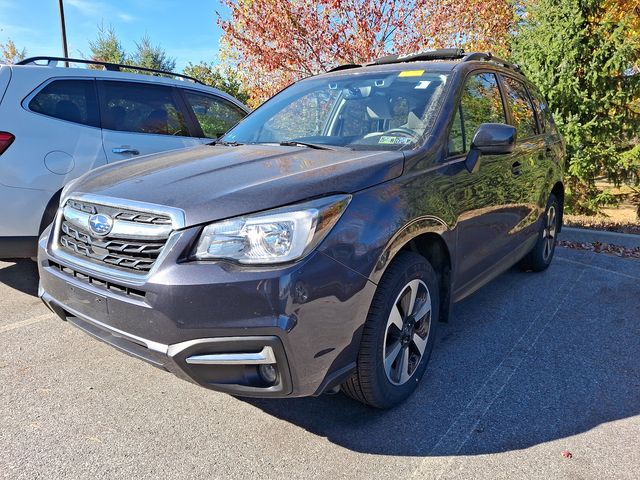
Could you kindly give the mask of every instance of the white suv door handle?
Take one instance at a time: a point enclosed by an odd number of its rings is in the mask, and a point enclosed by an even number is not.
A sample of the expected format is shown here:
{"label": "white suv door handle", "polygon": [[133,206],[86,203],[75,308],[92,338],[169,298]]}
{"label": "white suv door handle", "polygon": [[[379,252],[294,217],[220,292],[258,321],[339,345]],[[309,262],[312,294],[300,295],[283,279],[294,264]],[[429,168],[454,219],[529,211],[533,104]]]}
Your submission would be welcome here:
{"label": "white suv door handle", "polygon": [[116,154],[126,154],[139,155],[139,150],[128,148],[114,148],[113,147],[112,152]]}

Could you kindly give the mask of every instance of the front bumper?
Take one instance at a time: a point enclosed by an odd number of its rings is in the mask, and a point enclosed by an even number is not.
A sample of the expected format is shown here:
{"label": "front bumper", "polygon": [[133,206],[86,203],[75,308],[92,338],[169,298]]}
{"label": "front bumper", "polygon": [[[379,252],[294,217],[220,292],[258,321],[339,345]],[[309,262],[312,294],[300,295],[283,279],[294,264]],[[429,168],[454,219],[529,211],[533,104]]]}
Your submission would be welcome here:
{"label": "front bumper", "polygon": [[[51,247],[48,229],[39,241],[40,298],[60,317],[119,350],[208,388],[244,396],[275,397],[316,395],[345,379],[354,368],[362,329],[375,288],[374,283],[318,251],[297,264],[274,268],[243,267],[225,262],[183,262],[183,255],[197,238],[199,228],[176,232],[175,242],[150,276],[138,281],[109,276],[108,272],[82,266],[59,256]],[[277,380],[268,382],[261,372],[263,365],[277,366]]]}

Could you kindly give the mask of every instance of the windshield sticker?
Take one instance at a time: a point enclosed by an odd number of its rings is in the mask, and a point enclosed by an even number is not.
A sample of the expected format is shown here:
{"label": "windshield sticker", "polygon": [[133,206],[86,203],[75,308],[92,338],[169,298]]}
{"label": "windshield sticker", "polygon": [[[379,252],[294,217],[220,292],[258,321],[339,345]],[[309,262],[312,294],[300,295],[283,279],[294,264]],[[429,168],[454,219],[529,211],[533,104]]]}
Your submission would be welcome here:
{"label": "windshield sticker", "polygon": [[414,141],[410,138],[406,137],[386,136],[381,136],[378,141],[378,144],[393,145],[403,145],[408,144]]}
{"label": "windshield sticker", "polygon": [[408,71],[403,71],[399,73],[398,77],[418,77],[423,75],[424,74],[424,70],[406,70]]}
{"label": "windshield sticker", "polygon": [[422,80],[424,81],[420,81],[416,86],[415,89],[427,89],[428,87],[432,82],[427,80]]}

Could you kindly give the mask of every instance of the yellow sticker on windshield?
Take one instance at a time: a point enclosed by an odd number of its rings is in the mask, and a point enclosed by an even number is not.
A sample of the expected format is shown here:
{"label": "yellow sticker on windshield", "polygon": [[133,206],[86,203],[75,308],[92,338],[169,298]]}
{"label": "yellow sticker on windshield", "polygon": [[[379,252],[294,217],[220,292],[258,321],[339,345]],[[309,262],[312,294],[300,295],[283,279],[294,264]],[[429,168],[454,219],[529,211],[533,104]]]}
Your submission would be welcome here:
{"label": "yellow sticker on windshield", "polygon": [[400,72],[398,76],[401,77],[418,77],[423,75],[424,71],[425,70],[407,70],[409,71],[404,71]]}

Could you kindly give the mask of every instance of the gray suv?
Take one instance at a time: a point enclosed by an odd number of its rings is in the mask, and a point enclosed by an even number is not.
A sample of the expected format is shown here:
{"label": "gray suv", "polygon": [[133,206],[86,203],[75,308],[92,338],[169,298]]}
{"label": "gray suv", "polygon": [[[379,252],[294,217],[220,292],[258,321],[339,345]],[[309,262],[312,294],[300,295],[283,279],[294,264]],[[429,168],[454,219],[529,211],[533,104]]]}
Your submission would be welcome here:
{"label": "gray suv", "polygon": [[364,66],[350,65],[295,83],[261,106],[219,140],[208,145],[103,166],[66,186],[55,221],[39,240],[40,297],[59,317],[125,352],[203,386],[236,395],[266,397],[314,396],[340,387],[349,396],[378,408],[394,406],[412,393],[427,367],[438,322],[448,320],[451,303],[461,300],[516,263],[531,271],[542,271],[550,264],[562,222],[564,143],[538,90],[513,66],[488,54],[446,49],[380,59]]}

